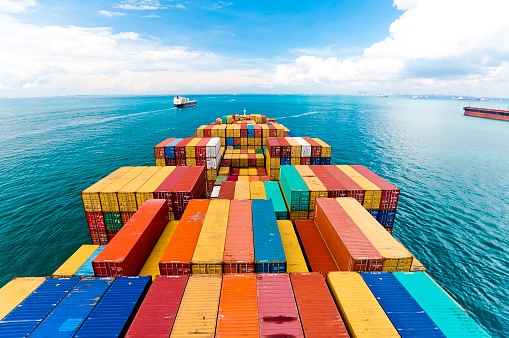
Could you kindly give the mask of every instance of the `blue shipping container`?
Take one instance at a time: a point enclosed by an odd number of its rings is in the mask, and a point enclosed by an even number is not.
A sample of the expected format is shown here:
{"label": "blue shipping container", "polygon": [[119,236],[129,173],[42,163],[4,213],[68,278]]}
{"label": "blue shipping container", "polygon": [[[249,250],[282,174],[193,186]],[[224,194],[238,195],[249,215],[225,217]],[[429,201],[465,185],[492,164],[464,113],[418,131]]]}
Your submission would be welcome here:
{"label": "blue shipping container", "polygon": [[76,332],[94,308],[114,280],[114,278],[101,278],[89,277],[81,280],[76,285],[51,312],[33,332],[29,337],[73,337]]}
{"label": "blue shipping container", "polygon": [[330,165],[330,157],[322,157],[320,163],[320,165]]}
{"label": "blue shipping container", "polygon": [[285,157],[281,157],[280,160],[280,165],[291,165],[291,158]]}
{"label": "blue shipping container", "polygon": [[397,272],[393,274],[429,316],[443,333],[447,337],[467,338],[490,337],[453,299],[424,272]]}
{"label": "blue shipping container", "polygon": [[248,137],[255,137],[254,131],[254,127],[253,125],[249,125],[247,126],[248,130]]}
{"label": "blue shipping container", "polygon": [[230,137],[227,137],[226,140],[226,145],[229,146],[233,146],[234,144],[234,138]]}
{"label": "blue shipping container", "polygon": [[396,210],[379,210],[377,218],[377,220],[383,227],[388,228],[392,228],[394,225]]}
{"label": "blue shipping container", "polygon": [[287,132],[288,136],[291,137],[295,137],[296,135],[292,132]]}
{"label": "blue shipping container", "polygon": [[317,157],[311,157],[311,159],[310,164],[313,165],[320,165],[321,161],[321,158]]}
{"label": "blue shipping container", "polygon": [[168,158],[175,158],[175,145],[176,145],[184,139],[182,138],[177,138],[165,146],[165,157]]}
{"label": "blue shipping container", "polygon": [[145,295],[149,288],[151,280],[151,276],[144,276],[142,277],[117,277],[76,334],[75,337],[116,337],[125,335],[130,324]]}
{"label": "blue shipping container", "polygon": [[77,277],[93,277],[94,275],[93,267],[92,266],[92,262],[103,249],[104,249],[105,245],[102,245],[94,251],[94,252],[76,272],[75,275]]}
{"label": "blue shipping container", "polygon": [[26,337],[35,329],[79,281],[81,278],[51,278],[44,282],[15,308],[0,321],[0,337],[4,338],[11,337]]}
{"label": "blue shipping container", "polygon": [[252,201],[253,231],[255,258],[255,272],[260,273],[282,273],[286,272],[286,257],[284,251],[275,213],[273,206],[272,201],[268,199],[256,199]]}
{"label": "blue shipping container", "polygon": [[361,273],[362,277],[398,332],[403,338],[408,337],[445,337],[445,336],[417,302],[412,297],[392,273],[388,272],[373,272],[371,273]]}
{"label": "blue shipping container", "polygon": [[380,210],[366,210],[376,219],[377,219],[379,211]]}

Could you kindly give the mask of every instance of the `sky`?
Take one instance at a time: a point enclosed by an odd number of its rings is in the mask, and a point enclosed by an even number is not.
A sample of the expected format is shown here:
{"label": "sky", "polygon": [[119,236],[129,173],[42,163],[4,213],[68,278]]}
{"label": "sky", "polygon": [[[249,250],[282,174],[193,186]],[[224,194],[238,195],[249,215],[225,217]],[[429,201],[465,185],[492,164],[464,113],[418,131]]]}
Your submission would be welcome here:
{"label": "sky", "polygon": [[143,0],[81,1],[73,0],[0,0],[0,97],[20,97],[82,95],[156,95],[241,93],[282,93],[351,94],[355,92],[427,95],[455,95],[489,97],[509,97],[509,0],[379,0],[293,1]]}

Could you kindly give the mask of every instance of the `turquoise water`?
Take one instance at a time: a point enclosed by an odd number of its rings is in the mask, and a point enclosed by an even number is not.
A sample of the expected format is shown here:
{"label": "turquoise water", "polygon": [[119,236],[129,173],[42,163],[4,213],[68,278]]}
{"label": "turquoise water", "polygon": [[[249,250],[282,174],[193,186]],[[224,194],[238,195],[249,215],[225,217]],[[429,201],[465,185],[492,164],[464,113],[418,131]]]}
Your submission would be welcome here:
{"label": "turquoise water", "polygon": [[[509,150],[509,123],[463,116],[463,102],[436,99],[420,100],[388,97],[238,95],[234,102],[229,96],[196,96],[199,102],[197,108],[173,109],[171,97],[93,98],[74,97],[30,99],[0,99],[0,256],[0,286],[15,276],[48,276],[82,244],[90,242],[80,195],[81,191],[120,166],[154,164],[153,146],[168,137],[189,137],[199,125],[208,124],[223,115],[242,112],[263,114],[275,118],[297,135],[318,137],[332,145],[333,164],[363,164],[400,188],[402,192],[397,215],[394,234],[428,269],[429,274],[436,280],[494,337],[505,337],[509,322],[508,268],[509,256]],[[505,109],[509,102],[491,102],[475,102],[481,106]]]}

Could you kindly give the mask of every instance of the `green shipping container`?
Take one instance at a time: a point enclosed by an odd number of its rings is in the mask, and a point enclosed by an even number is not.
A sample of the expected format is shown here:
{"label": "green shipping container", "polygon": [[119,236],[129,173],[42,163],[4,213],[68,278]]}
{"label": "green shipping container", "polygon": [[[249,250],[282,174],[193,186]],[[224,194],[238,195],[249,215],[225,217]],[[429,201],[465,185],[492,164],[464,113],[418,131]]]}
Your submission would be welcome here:
{"label": "green shipping container", "polygon": [[119,213],[115,213],[105,212],[104,214],[104,218],[105,226],[107,231],[119,231],[122,227],[121,214]]}
{"label": "green shipping container", "polygon": [[291,211],[307,211],[309,208],[309,200],[310,194],[309,190],[307,186],[293,165],[287,165],[285,166],[281,166],[280,173],[280,180],[281,186],[287,202],[289,205]]}
{"label": "green shipping container", "polygon": [[445,335],[447,337],[469,338],[480,337],[490,337],[453,299],[424,272],[395,272],[394,275]]}
{"label": "green shipping container", "polygon": [[274,181],[264,181],[265,192],[266,194],[266,198],[272,200],[272,201],[276,215],[277,220],[288,220],[288,211],[281,192],[278,182]]}

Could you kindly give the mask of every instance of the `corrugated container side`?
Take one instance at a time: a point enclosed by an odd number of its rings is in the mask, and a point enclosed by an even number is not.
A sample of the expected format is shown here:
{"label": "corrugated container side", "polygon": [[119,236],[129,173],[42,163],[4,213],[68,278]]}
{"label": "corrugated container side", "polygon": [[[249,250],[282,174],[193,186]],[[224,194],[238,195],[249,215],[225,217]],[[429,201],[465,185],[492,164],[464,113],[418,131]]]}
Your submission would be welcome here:
{"label": "corrugated container side", "polygon": [[251,200],[232,200],[230,205],[227,230],[223,258],[223,267],[224,273],[250,273],[254,272],[254,251]]}
{"label": "corrugated container side", "polygon": [[255,337],[259,336],[258,314],[257,291],[257,282],[255,274],[240,274],[230,275],[228,274],[223,276],[218,315],[216,334],[215,337],[232,337],[232,338],[244,336]]}
{"label": "corrugated container side", "polygon": [[[260,336],[265,337],[304,337],[298,312],[290,280],[288,274],[257,274],[258,309],[259,317]],[[277,301],[275,301],[275,295],[277,295]]]}
{"label": "corrugated container side", "polygon": [[183,138],[176,138],[165,146],[165,157],[168,158],[174,158],[176,157],[175,150],[175,146],[183,140]]}
{"label": "corrugated container side", "polygon": [[85,262],[99,247],[98,245],[83,245],[72,255],[53,273],[52,277],[56,278],[63,277],[61,278],[69,277],[73,277],[76,272]]}
{"label": "corrugated container side", "polygon": [[275,211],[276,217],[279,220],[284,220],[288,219],[288,211],[278,182],[272,181],[265,181],[263,182],[266,194],[266,198],[271,200]]}
{"label": "corrugated container side", "polygon": [[309,165],[296,165],[295,168],[301,177],[316,177],[316,175],[310,167]]}
{"label": "corrugated container side", "polygon": [[136,191],[140,188],[153,176],[162,168],[157,166],[155,167],[148,167],[136,177],[118,191],[118,196],[120,212],[135,212],[138,208],[136,198]]}
{"label": "corrugated container side", "polygon": [[433,280],[424,272],[397,272],[393,274],[429,316],[443,333],[447,337],[490,337],[485,331]]}
{"label": "corrugated container side", "polygon": [[364,189],[356,183],[347,175],[336,166],[334,165],[327,165],[323,166],[335,180],[339,182],[344,188],[347,197],[352,197],[359,201],[362,205],[364,201]]}
{"label": "corrugated container side", "polygon": [[386,272],[405,271],[410,271],[412,265],[413,257],[407,249],[384,229],[370,214],[367,210],[362,207],[355,199],[348,197],[343,197],[335,199],[343,209],[354,222],[382,256],[384,260],[382,271]]}
{"label": "corrugated container side", "polygon": [[210,201],[200,234],[196,246],[192,259],[192,270],[193,274],[221,274],[227,228],[230,205],[230,200],[217,199]]}
{"label": "corrugated container side", "polygon": [[165,146],[175,140],[174,138],[169,138],[160,143],[155,146],[154,147],[155,158],[157,159],[162,158],[164,159],[165,157]]}
{"label": "corrugated container side", "polygon": [[155,174],[144,184],[136,191],[136,196],[137,208],[141,207],[144,202],[149,199],[154,199],[154,192],[164,181],[173,171],[177,167],[173,166],[164,166],[166,167],[161,167],[159,171]]}
{"label": "corrugated container side", "polygon": [[195,199],[190,202],[168,244],[162,256],[159,265],[161,275],[178,275],[191,274],[191,262],[195,249],[196,245],[210,201],[208,200]]}
{"label": "corrugated container side", "polygon": [[342,271],[382,271],[383,258],[358,227],[341,207],[335,199],[317,199],[315,208],[314,219],[322,235],[338,265]]}
{"label": "corrugated container side", "polygon": [[312,211],[314,210],[315,200],[318,198],[327,198],[328,196],[328,191],[326,188],[317,177],[303,177],[303,180],[308,188],[310,192],[309,205],[309,210]]}
{"label": "corrugated container side", "polygon": [[173,210],[175,214],[175,219],[180,219],[186,207],[191,199],[206,198],[206,171],[204,166],[197,166],[195,167],[190,167],[182,179],[173,190]]}
{"label": "corrugated container side", "polygon": [[301,146],[301,152],[300,157],[311,157],[311,145],[305,140],[301,137],[294,137],[294,138]]}
{"label": "corrugated container side", "polygon": [[308,268],[293,226],[292,221],[286,220],[279,220],[277,222],[287,262],[287,273],[298,273],[309,272]]}
{"label": "corrugated container side", "polygon": [[236,182],[232,181],[226,181],[221,184],[221,188],[218,197],[218,199],[227,199],[231,200],[234,199]]}
{"label": "corrugated container side", "polygon": [[32,333],[29,337],[51,337],[55,336],[62,337],[73,337],[74,335],[110,286],[114,278],[99,278],[89,277],[79,281],[76,285],[48,315]]}
{"label": "corrugated container side", "polygon": [[400,191],[401,190],[390,183],[367,168],[361,165],[351,165],[351,167],[361,174],[373,183],[377,185],[382,191],[380,210],[389,210],[396,209],[397,207]]}
{"label": "corrugated container side", "polygon": [[395,338],[400,336],[359,273],[351,272],[332,272],[327,275],[327,283],[346,326],[351,337],[393,337]]}
{"label": "corrugated container side", "polygon": [[251,181],[250,184],[250,199],[266,199],[267,197],[265,191],[264,183],[259,181]]}
{"label": "corrugated container side", "polygon": [[165,200],[148,200],[142,206],[128,222],[94,260],[92,263],[94,270],[95,276],[101,277],[110,276],[136,276],[140,270],[153,247],[157,241],[161,233],[168,222],[168,209]]}
{"label": "corrugated container side", "polygon": [[319,165],[311,165],[309,167],[318,178],[328,191],[329,197],[347,197],[347,190],[335,179],[331,175],[323,166]]}
{"label": "corrugated container side", "polygon": [[160,274],[159,265],[161,258],[179,223],[180,222],[175,220],[169,222],[161,234],[158,240],[144,264],[140,271],[138,275],[141,276],[152,276],[153,281],[156,277],[156,276]]}
{"label": "corrugated container side", "polygon": [[99,192],[99,196],[101,201],[101,207],[103,212],[120,212],[117,192],[136,177],[148,167],[145,166],[141,166],[137,167],[132,167],[132,169],[104,188]]}
{"label": "corrugated container side", "polygon": [[313,220],[297,220],[294,222],[308,262],[312,272],[320,272],[325,277],[328,271],[338,271],[339,269],[323,238]]}
{"label": "corrugated container side", "polygon": [[27,337],[46,317],[79,281],[81,278],[52,278],[45,281],[0,321],[0,337]]}
{"label": "corrugated container side", "polygon": [[131,167],[121,167],[107,176],[97,182],[83,191],[81,192],[84,208],[86,212],[100,212],[102,211],[100,199],[99,192],[113,182],[133,168]]}
{"label": "corrugated container side", "polygon": [[93,269],[92,262],[103,249],[104,249],[105,245],[102,245],[97,248],[90,256],[80,267],[76,272],[75,275],[77,277],[93,277],[94,273]]}
{"label": "corrugated container side", "polygon": [[309,190],[297,171],[294,166],[287,165],[281,167],[280,176],[280,181],[284,196],[289,206],[291,211],[307,211],[309,208]]}
{"label": "corrugated container side", "polygon": [[373,273],[361,273],[362,277],[398,332],[402,337],[445,337],[435,324],[392,273],[386,272],[375,272]]}
{"label": "corrugated container side", "polygon": [[10,281],[0,289],[0,321],[10,312],[17,306],[48,278],[45,277],[19,277],[13,279]]}
{"label": "corrugated container side", "polygon": [[376,185],[363,176],[350,166],[348,165],[337,165],[337,167],[350,177],[353,180],[364,189],[364,196],[363,205],[366,209],[373,210],[378,210],[380,207],[381,198],[382,194],[382,190]]}
{"label": "corrugated container side", "polygon": [[151,284],[151,277],[137,277],[117,277],[114,281],[80,328],[74,337],[78,338],[89,337],[113,337],[124,336]]}
{"label": "corrugated container side", "polygon": [[188,276],[157,276],[150,287],[126,335],[126,338],[145,337],[169,337],[187,284]]}
{"label": "corrugated container side", "polygon": [[286,259],[272,203],[270,200],[252,200],[253,231],[255,258],[255,266],[256,272],[286,272]]}
{"label": "corrugated container side", "polygon": [[222,279],[222,275],[192,275],[189,278],[170,337],[179,337],[192,335],[206,337],[213,337],[215,334],[218,309],[221,290]]}
{"label": "corrugated container side", "polygon": [[320,273],[294,273],[290,275],[292,286],[299,312],[301,323],[306,337],[350,337],[332,297],[324,278]]}
{"label": "corrugated container side", "polygon": [[250,199],[250,185],[248,181],[237,181],[235,186],[235,190],[234,199]]}

